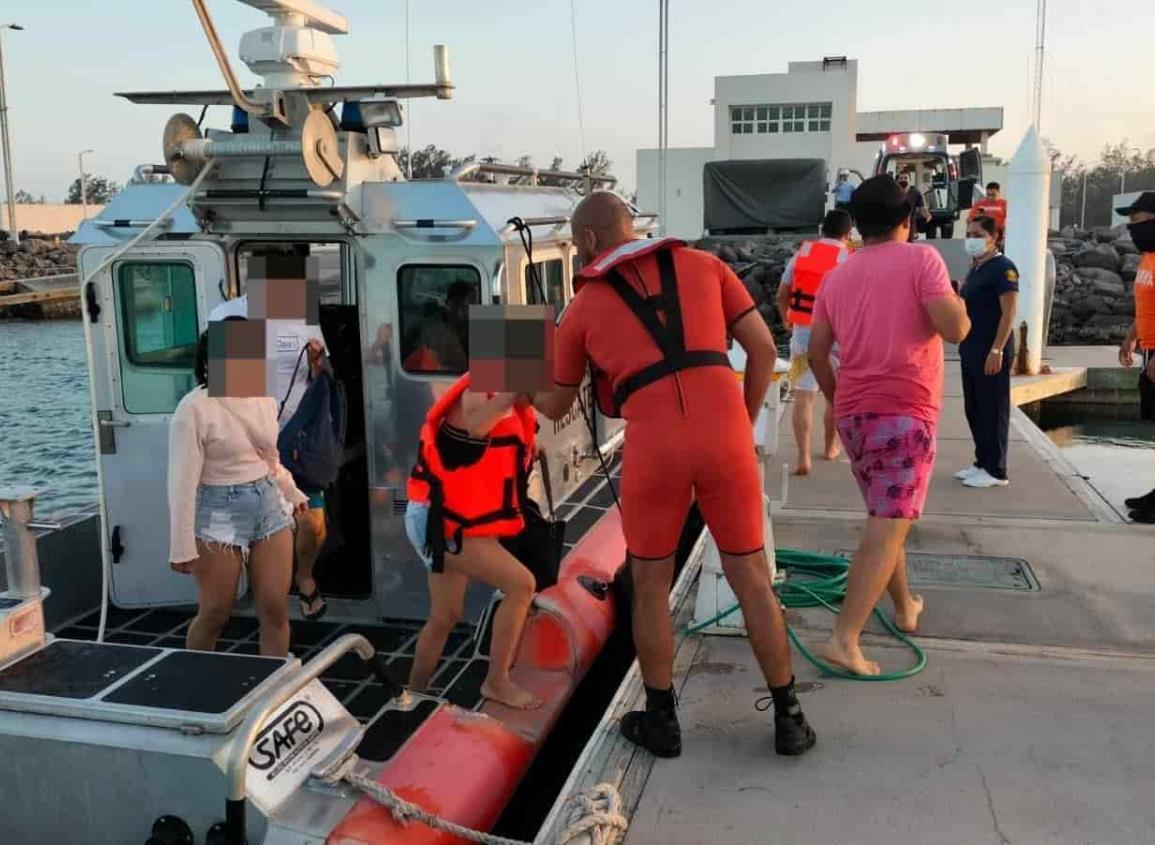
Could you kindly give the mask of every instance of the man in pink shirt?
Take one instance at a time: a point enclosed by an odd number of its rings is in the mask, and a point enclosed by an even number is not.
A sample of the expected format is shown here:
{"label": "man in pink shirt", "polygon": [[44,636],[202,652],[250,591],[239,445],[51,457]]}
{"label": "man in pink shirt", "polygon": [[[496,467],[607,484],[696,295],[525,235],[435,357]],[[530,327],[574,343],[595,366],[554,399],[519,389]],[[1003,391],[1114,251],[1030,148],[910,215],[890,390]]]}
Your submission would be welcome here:
{"label": "man in pink shirt", "polygon": [[[924,601],[908,591],[904,544],[912,522],[921,516],[934,463],[936,428],[942,401],[944,358],[942,341],[960,342],[971,328],[962,299],[953,291],[944,261],[932,247],[908,243],[911,215],[910,201],[893,178],[883,175],[867,180],[854,193],[851,210],[866,246],[826,276],[815,304],[809,349],[810,366],[827,400],[834,405],[839,431],[868,510],[868,520],[849,573],[846,596],[823,656],[837,666],[860,675],[879,675],[879,665],[864,658],[859,645],[860,634],[883,591],[888,590],[895,605],[896,627],[913,634]],[[840,346],[841,366],[836,384],[829,357],[834,343]]]}

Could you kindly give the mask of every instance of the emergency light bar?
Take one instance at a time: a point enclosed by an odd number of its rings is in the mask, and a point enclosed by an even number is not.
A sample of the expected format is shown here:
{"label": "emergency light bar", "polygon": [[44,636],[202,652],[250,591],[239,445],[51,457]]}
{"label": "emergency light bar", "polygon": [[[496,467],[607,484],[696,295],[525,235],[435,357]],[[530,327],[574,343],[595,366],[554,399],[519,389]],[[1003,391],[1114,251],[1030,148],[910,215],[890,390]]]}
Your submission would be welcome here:
{"label": "emergency light bar", "polygon": [[948,144],[948,139],[945,134],[937,133],[931,133],[912,132],[892,135],[885,141],[884,148],[889,153],[947,152]]}

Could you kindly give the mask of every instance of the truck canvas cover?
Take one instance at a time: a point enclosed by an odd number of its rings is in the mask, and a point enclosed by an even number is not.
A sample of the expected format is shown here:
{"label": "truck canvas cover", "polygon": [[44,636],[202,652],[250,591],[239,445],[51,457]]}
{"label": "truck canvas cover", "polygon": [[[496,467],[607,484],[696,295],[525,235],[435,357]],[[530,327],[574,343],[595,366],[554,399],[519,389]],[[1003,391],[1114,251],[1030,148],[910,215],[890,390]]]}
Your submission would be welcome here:
{"label": "truck canvas cover", "polygon": [[710,162],[704,166],[704,226],[712,234],[761,232],[768,229],[775,230],[817,229],[824,216],[826,193],[826,162],[821,159],[777,159],[773,160],[738,160]]}

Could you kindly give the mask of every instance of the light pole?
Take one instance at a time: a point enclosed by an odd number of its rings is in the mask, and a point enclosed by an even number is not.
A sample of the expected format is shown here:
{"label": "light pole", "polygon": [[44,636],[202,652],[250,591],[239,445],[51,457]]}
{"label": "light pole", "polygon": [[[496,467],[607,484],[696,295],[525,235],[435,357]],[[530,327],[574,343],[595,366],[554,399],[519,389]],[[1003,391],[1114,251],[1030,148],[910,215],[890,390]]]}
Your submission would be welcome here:
{"label": "light pole", "polygon": [[91,149],[81,151],[78,155],[80,177],[80,194],[84,219],[88,219],[87,186],[87,176],[84,167],[84,156],[93,152]]}
{"label": "light pole", "polygon": [[17,237],[17,232],[15,208],[15,194],[13,186],[13,180],[7,114],[8,109],[7,104],[4,70],[2,36],[5,29],[20,31],[25,27],[14,23],[0,24],[0,143],[3,149],[3,160],[5,175],[5,186],[7,194],[9,226],[11,237]]}

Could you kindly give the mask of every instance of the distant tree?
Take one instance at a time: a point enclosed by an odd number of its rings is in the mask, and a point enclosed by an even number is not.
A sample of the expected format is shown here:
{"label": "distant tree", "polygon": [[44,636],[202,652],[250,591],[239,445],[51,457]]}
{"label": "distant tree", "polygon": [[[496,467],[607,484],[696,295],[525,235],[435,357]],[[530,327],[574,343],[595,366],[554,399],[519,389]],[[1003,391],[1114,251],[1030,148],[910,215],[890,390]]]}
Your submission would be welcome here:
{"label": "distant tree", "polygon": [[588,169],[591,174],[596,175],[605,175],[609,173],[612,166],[612,162],[604,150],[597,150],[586,156],[579,169]]}
{"label": "distant tree", "polygon": [[17,190],[14,199],[17,204],[46,204],[46,199],[42,194],[39,198],[35,197],[30,193],[24,190]]}
{"label": "distant tree", "polygon": [[[456,158],[449,152],[433,145],[429,145],[424,148],[412,152],[412,179],[439,179],[444,177],[447,169],[451,170],[459,164],[474,160],[473,156],[462,158]],[[410,151],[406,148],[402,147],[398,155],[398,162],[402,172],[408,174]]]}
{"label": "distant tree", "polygon": [[1084,218],[1084,191],[1085,195],[1085,224],[1087,228],[1110,225],[1113,219],[1112,200],[1123,186],[1128,193],[1134,191],[1155,190],[1155,149],[1137,152],[1133,145],[1123,142],[1104,146],[1096,163],[1090,164],[1070,155],[1064,156],[1056,148],[1055,170],[1062,175],[1062,188],[1060,222],[1062,226],[1080,225]]}
{"label": "distant tree", "polygon": [[[102,205],[106,204],[121,191],[121,185],[103,176],[94,175],[87,177],[87,202],[91,204]],[[81,181],[78,176],[69,187],[65,201],[68,204],[82,204],[81,189]]]}
{"label": "distant tree", "polygon": [[[551,186],[555,187],[565,185],[565,182],[554,177],[544,176],[540,178],[540,184],[544,186]],[[554,156],[548,169],[552,171],[564,170],[564,159],[560,156]]]}

